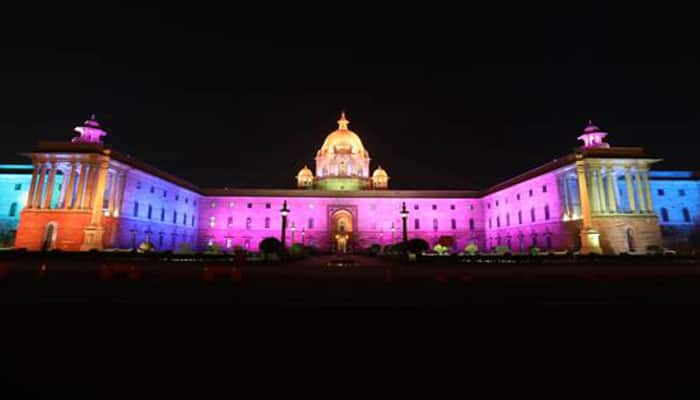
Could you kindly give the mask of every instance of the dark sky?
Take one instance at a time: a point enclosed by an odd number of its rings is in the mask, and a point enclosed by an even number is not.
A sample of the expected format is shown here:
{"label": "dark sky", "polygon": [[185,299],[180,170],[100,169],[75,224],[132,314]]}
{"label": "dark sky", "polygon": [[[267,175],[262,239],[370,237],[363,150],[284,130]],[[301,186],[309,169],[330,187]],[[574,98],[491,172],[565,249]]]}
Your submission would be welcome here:
{"label": "dark sky", "polygon": [[3,47],[0,124],[4,139],[0,157],[12,161],[16,152],[31,150],[37,140],[69,140],[74,127],[94,112],[110,132],[105,141],[123,151],[204,187],[293,187],[295,173],[305,164],[313,167],[313,157],[344,107],[373,159],[372,168],[380,164],[391,174],[393,188],[482,188],[569,152],[589,118],[609,133],[612,145],[639,145],[665,159],[664,167],[698,168],[696,138],[700,124],[698,49],[691,22],[682,21],[683,9],[671,13],[580,9],[559,14],[530,9],[488,12],[453,9],[430,10],[409,8],[358,10],[344,4],[342,9],[280,9],[270,3],[267,10],[219,9],[190,3],[190,9],[163,8],[47,10],[43,13],[6,13],[0,20]]}

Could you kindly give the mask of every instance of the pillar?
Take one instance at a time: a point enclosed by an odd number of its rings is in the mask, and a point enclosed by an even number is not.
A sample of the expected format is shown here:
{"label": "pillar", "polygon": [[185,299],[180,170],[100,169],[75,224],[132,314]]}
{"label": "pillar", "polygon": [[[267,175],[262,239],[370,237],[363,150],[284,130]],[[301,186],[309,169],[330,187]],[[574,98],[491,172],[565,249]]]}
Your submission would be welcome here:
{"label": "pillar", "polygon": [[53,195],[55,181],[56,173],[56,161],[51,161],[50,165],[50,169],[46,191],[46,195],[43,202],[42,209],[51,209],[51,203]]}
{"label": "pillar", "polygon": [[118,216],[121,214],[121,210],[126,181],[127,176],[126,172],[119,172],[119,178],[117,188],[115,195],[115,203],[113,209],[113,215]]}
{"label": "pillar", "polygon": [[81,161],[80,174],[78,184],[76,192],[76,201],[73,209],[83,209],[84,197],[84,188],[86,180],[86,176],[88,171],[88,165],[82,162]]}
{"label": "pillar", "polygon": [[653,212],[654,208],[653,207],[652,199],[649,182],[648,177],[648,170],[644,170],[642,173],[642,181],[645,194],[646,202],[646,204],[648,212]]}
{"label": "pillar", "polygon": [[30,187],[27,199],[26,208],[31,208],[33,207],[33,203],[34,195],[36,191],[36,185],[38,177],[38,171],[40,167],[38,163],[34,163],[33,167],[32,176],[31,180]]}
{"label": "pillar", "polygon": [[75,178],[77,165],[75,162],[71,162],[71,166],[69,175],[67,183],[64,185],[65,189],[65,194],[63,208],[68,209],[72,208],[73,195],[74,189]]}
{"label": "pillar", "polygon": [[38,177],[38,181],[36,191],[32,203],[32,208],[38,208],[40,207],[43,191],[43,186],[45,181],[46,169],[46,163],[42,162],[40,167],[40,171]]}
{"label": "pillar", "polygon": [[109,193],[108,206],[107,208],[110,215],[112,215],[114,208],[114,204],[116,199],[116,195],[119,175],[118,175],[117,171],[113,171],[111,176],[109,186],[108,184],[109,189]]}
{"label": "pillar", "polygon": [[598,166],[596,169],[598,189],[599,200],[600,206],[600,211],[603,213],[607,213],[608,209],[606,197],[604,179],[603,170],[601,166]]}
{"label": "pillar", "polygon": [[598,194],[598,186],[595,172],[595,168],[589,168],[588,172],[589,178],[589,185],[591,189],[591,211],[594,213],[598,213],[600,210],[600,198]]}
{"label": "pillar", "polygon": [[91,209],[93,204],[95,184],[98,167],[93,164],[88,164],[88,171],[86,179],[85,187],[84,202],[83,200],[84,209]]}
{"label": "pillar", "polygon": [[613,170],[611,166],[606,167],[607,173],[607,179],[608,199],[609,203],[608,211],[611,213],[618,213],[617,206],[616,195],[617,195],[614,183],[615,179]]}
{"label": "pillar", "polygon": [[592,228],[592,219],[591,214],[590,199],[588,194],[588,190],[585,165],[581,154],[577,154],[576,168],[581,208],[582,224],[580,233],[581,243],[581,254],[601,253],[599,241],[599,233]]}
{"label": "pillar", "polygon": [[570,188],[569,186],[569,182],[568,173],[564,178],[564,189],[565,193],[566,205],[567,215],[569,216],[569,220],[573,218],[574,210],[574,206]]}
{"label": "pillar", "polygon": [[635,177],[637,189],[637,193],[639,201],[639,213],[643,213],[647,212],[647,210],[645,202],[645,197],[643,191],[643,184],[641,178],[641,174],[638,168],[636,171],[636,177]]}
{"label": "pillar", "polygon": [[636,210],[633,184],[631,175],[630,166],[625,166],[625,176],[627,191],[629,206],[631,214],[636,212]]}
{"label": "pillar", "polygon": [[107,177],[109,165],[109,150],[103,150],[105,155],[95,167],[94,180],[89,206],[91,209],[91,219],[90,223],[85,229],[83,242],[81,246],[81,250],[85,251],[93,249],[104,249],[103,238],[104,229],[102,225],[102,204],[104,200],[105,189],[107,182]]}

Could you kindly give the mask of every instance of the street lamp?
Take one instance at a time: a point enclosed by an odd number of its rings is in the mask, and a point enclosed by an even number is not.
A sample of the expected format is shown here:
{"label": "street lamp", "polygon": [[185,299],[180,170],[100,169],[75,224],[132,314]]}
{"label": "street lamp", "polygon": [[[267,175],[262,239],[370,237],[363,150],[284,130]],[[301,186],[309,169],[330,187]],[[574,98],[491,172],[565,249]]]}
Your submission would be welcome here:
{"label": "street lamp", "polygon": [[290,211],[287,207],[287,202],[286,200],[283,202],[283,206],[280,212],[282,218],[282,222],[281,241],[283,247],[286,247],[285,240],[286,233],[287,217]]}
{"label": "street lamp", "polygon": [[302,246],[305,246],[305,227],[302,227],[301,235],[302,237]]}
{"label": "street lamp", "polygon": [[295,230],[296,232],[295,222],[292,222],[291,227],[291,245],[294,245],[295,237]]}
{"label": "street lamp", "polygon": [[408,241],[407,236],[407,220],[409,213],[407,209],[406,208],[406,204],[407,203],[403,202],[402,207],[400,214],[402,218],[403,226],[403,242],[407,242]]}

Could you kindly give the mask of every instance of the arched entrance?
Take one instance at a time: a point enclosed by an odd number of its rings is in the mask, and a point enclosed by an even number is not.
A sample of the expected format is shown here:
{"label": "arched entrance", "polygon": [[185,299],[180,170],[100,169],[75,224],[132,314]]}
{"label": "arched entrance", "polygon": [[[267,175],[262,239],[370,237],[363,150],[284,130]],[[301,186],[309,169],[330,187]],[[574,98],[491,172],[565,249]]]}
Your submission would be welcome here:
{"label": "arched entrance", "polygon": [[341,209],[334,212],[331,216],[331,239],[335,246],[335,250],[341,253],[347,253],[348,245],[352,237],[353,227],[353,216],[351,212],[345,209]]}
{"label": "arched entrance", "polygon": [[631,228],[627,228],[626,232],[626,236],[628,248],[629,253],[630,252],[634,252],[637,250],[636,249],[633,232]]}
{"label": "arched entrance", "polygon": [[55,248],[55,244],[57,235],[57,222],[51,222],[46,226],[41,249],[45,251],[53,250]]}

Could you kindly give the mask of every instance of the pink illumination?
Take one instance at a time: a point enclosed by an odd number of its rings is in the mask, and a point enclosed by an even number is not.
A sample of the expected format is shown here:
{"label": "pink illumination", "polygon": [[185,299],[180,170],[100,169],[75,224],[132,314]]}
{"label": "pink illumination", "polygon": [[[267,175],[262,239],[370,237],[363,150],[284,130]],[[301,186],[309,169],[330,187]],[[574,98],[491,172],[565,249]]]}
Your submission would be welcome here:
{"label": "pink illumination", "polygon": [[75,143],[89,143],[102,144],[102,138],[108,133],[101,128],[99,122],[95,120],[95,115],[93,114],[90,119],[84,122],[82,126],[77,126],[74,130],[80,134],[80,136],[73,139],[72,142]]}
{"label": "pink illumination", "polygon": [[578,137],[578,139],[584,142],[583,148],[591,148],[602,147],[606,148],[610,147],[609,144],[605,143],[604,139],[607,135],[607,133],[603,132],[589,120],[588,125],[584,130],[584,134]]}

